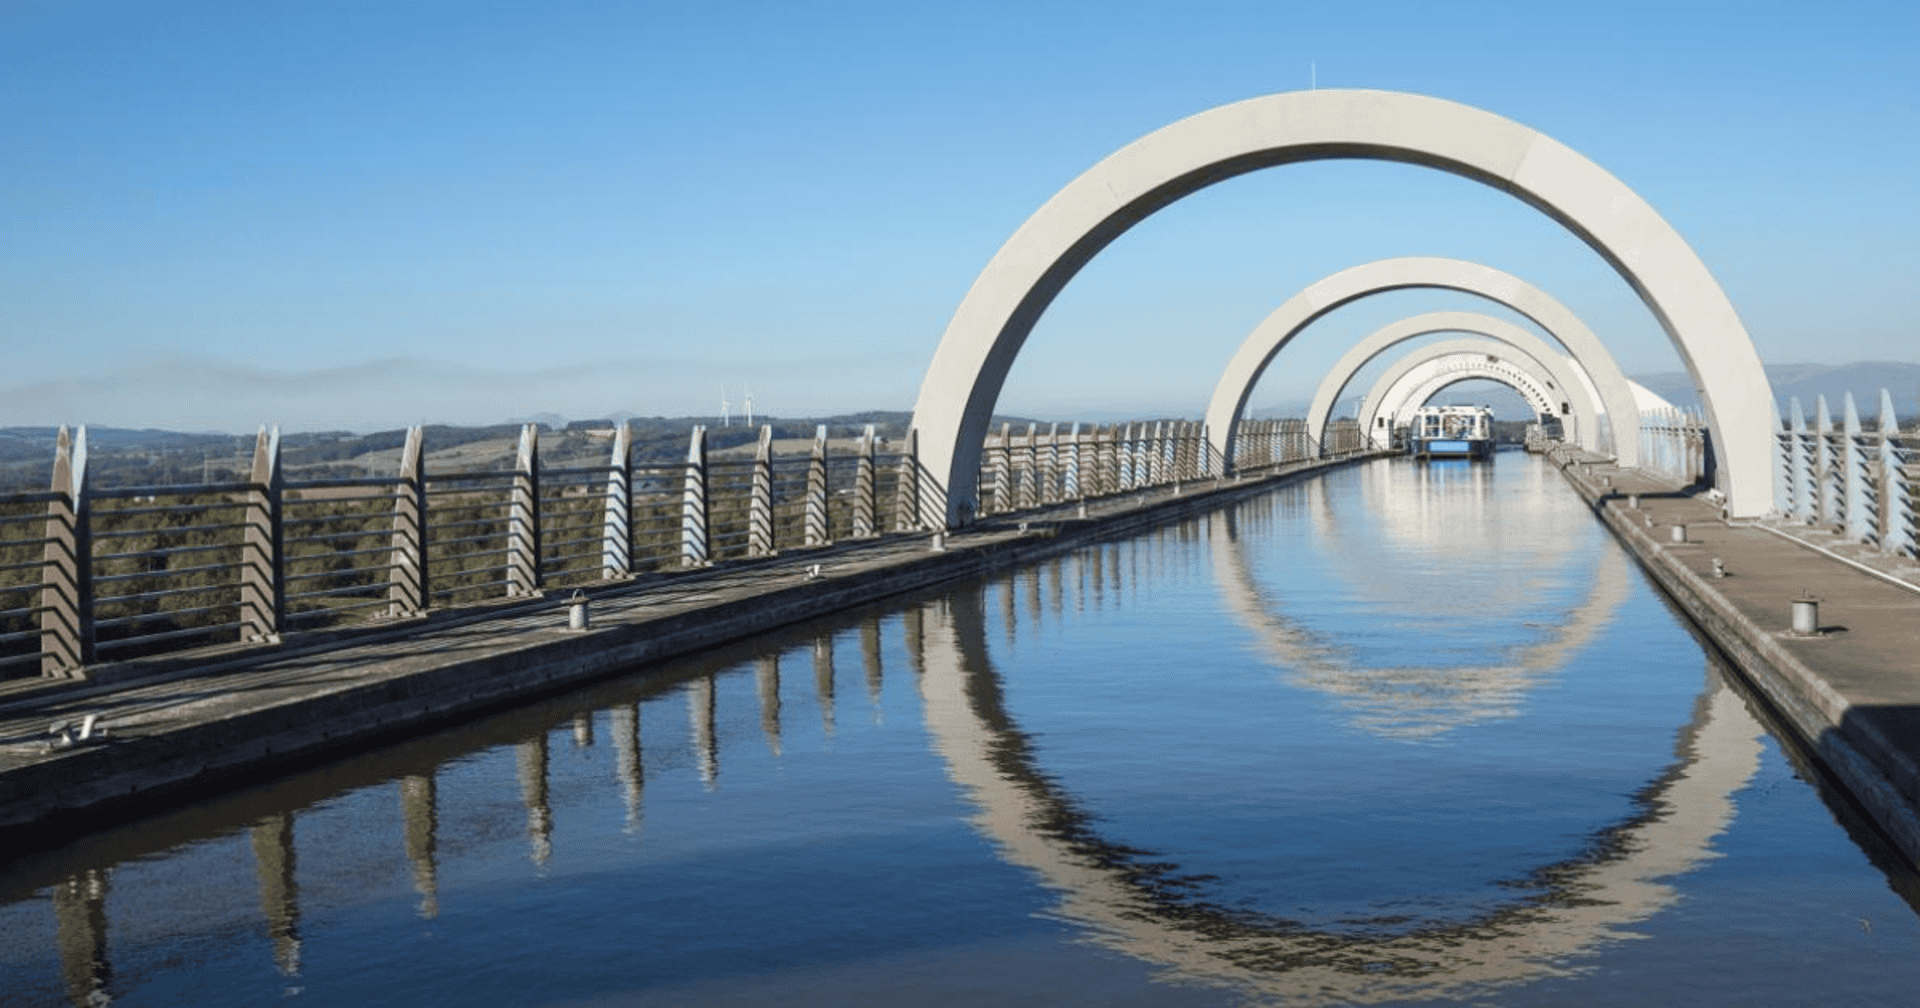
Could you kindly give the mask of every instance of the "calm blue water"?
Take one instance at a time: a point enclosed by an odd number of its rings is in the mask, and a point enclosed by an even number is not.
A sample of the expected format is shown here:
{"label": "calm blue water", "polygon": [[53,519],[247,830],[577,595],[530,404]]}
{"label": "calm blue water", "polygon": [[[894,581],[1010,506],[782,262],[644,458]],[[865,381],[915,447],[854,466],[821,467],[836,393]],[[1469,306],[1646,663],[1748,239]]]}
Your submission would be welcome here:
{"label": "calm blue water", "polygon": [[1691,1004],[1912,1005],[1920,983],[1920,925],[1902,893],[1920,890],[1797,769],[1634,567],[1548,467],[1508,453],[1491,463],[1380,461],[1145,536],[750,642],[93,836],[0,873],[0,1003],[158,1005],[978,1005]]}

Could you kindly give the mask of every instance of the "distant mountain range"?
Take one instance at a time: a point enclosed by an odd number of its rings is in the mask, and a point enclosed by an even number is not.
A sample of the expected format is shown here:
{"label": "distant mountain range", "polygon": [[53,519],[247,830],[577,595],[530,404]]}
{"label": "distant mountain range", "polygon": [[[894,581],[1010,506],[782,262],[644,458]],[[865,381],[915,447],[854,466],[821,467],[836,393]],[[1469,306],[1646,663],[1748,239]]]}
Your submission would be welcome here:
{"label": "distant mountain range", "polygon": [[[1920,364],[1896,362],[1875,361],[1835,365],[1803,364],[1772,364],[1764,366],[1775,396],[1784,411],[1790,399],[1797,397],[1810,413],[1818,396],[1824,395],[1833,413],[1838,416],[1844,395],[1852,393],[1864,418],[1877,416],[1880,389],[1884,388],[1891,394],[1896,413],[1906,418],[1920,412]],[[1701,403],[1689,376],[1681,371],[1629,376],[1635,381],[1681,407],[1697,408]]]}

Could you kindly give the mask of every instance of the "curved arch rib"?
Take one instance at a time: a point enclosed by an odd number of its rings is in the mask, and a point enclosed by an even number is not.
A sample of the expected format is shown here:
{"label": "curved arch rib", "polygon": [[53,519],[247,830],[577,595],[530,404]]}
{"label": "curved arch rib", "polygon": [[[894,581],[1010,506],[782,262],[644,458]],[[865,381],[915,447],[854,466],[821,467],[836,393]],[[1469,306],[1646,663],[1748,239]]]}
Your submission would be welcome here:
{"label": "curved arch rib", "polygon": [[[1611,446],[1605,443],[1598,428],[1583,446],[1597,452],[1611,450],[1622,467],[1638,465],[1639,412],[1628,380],[1600,339],[1566,307],[1536,287],[1502,271],[1466,261],[1431,257],[1408,257],[1365,264],[1332,275],[1312,285],[1276,309],[1245,339],[1217,385],[1207,415],[1216,448],[1228,453],[1243,405],[1275,354],[1313,321],[1341,306],[1372,294],[1411,288],[1443,289],[1471,294],[1502,304],[1529,319],[1560,341],[1577,365],[1582,385],[1612,428]],[[1370,356],[1357,344],[1333,369],[1356,368]]]}
{"label": "curved arch rib", "polygon": [[1771,390],[1750,339],[1721,288],[1683,239],[1638,195],[1594,163],[1542,133],[1489,112],[1428,96],[1366,90],[1319,90],[1264,96],[1216,108],[1163,127],[1112,154],[1062,189],[1021,226],[984,269],[962,301],[937,348],[916,402],[914,420],[932,503],[950,526],[971,520],[982,439],[1010,366],[1040,315],[1069,280],[1104,247],[1144,218],[1199,189],[1250,171],[1301,161],[1343,158],[1386,160],[1437,168],[1504,190],[1553,218],[1596,250],[1631,285],[1668,333],[1701,393],[1720,458],[1720,475],[1735,515],[1759,515],[1770,508]]}
{"label": "curved arch rib", "polygon": [[[1307,415],[1308,433],[1317,443],[1340,393],[1358,371],[1387,350],[1406,341],[1437,332],[1457,331],[1486,337],[1505,346],[1489,352],[1530,360],[1558,393],[1552,400],[1566,403],[1575,418],[1581,445],[1598,451],[1597,434],[1600,410],[1588,388],[1586,373],[1547,342],[1516,325],[1494,317],[1468,312],[1434,312],[1395,322],[1364,338],[1336,363],[1318,387]],[[1553,416],[1563,411],[1552,409]]]}
{"label": "curved arch rib", "polygon": [[[1462,366],[1445,374],[1401,375],[1394,389],[1378,389],[1380,405],[1363,407],[1363,411],[1377,428],[1386,429],[1382,422],[1395,420],[1417,404],[1426,402],[1452,385],[1471,380],[1492,380],[1506,385],[1525,398],[1535,401],[1544,390],[1538,390],[1538,375],[1530,373],[1530,369],[1518,361],[1502,360],[1507,369],[1484,361],[1474,362],[1479,354],[1453,356],[1427,360],[1425,364],[1447,366],[1460,362]],[[1543,416],[1554,416],[1551,405],[1533,401],[1536,413]]]}
{"label": "curved arch rib", "polygon": [[[1392,421],[1449,386],[1466,380],[1483,379],[1502,383],[1526,398],[1540,415],[1558,416],[1546,374],[1535,362],[1514,354],[1511,349],[1490,341],[1458,341],[1469,348],[1435,355],[1412,353],[1378,381],[1362,404],[1359,415],[1370,431],[1381,427],[1380,420]],[[1442,373],[1430,373],[1429,368],[1435,364],[1447,369]]]}

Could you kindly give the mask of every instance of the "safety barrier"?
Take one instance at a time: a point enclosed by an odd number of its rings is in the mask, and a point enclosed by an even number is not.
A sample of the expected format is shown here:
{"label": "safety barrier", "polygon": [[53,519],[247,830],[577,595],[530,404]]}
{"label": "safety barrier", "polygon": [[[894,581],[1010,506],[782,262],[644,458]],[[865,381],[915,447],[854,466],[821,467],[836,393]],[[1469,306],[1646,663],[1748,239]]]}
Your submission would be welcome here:
{"label": "safety barrier", "polygon": [[1916,524],[1920,452],[1900,431],[1888,391],[1880,392],[1879,415],[1871,430],[1864,425],[1852,393],[1844,395],[1842,419],[1836,427],[1824,395],[1817,397],[1814,415],[1809,421],[1798,398],[1790,400],[1789,415],[1775,435],[1775,512],[1793,522],[1824,527],[1850,541],[1871,545],[1887,555],[1915,557],[1920,531]]}

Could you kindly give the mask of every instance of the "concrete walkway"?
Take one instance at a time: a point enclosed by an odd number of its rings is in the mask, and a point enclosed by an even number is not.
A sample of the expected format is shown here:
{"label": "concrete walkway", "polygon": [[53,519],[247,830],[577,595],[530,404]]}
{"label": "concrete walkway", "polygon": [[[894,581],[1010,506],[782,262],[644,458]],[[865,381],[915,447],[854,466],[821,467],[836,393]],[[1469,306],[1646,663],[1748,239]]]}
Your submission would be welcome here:
{"label": "concrete walkway", "polygon": [[[1819,532],[1777,523],[1728,523],[1705,495],[1686,495],[1645,473],[1617,468],[1588,455],[1564,455],[1566,476],[1663,587],[1726,654],[1896,844],[1911,864],[1920,860],[1920,670],[1920,588],[1892,572],[1912,566],[1893,558],[1872,558],[1872,565],[1821,548]],[[1792,600],[1809,594],[1819,600],[1819,636],[1792,635]],[[1684,528],[1684,542],[1674,541],[1674,528]]]}

